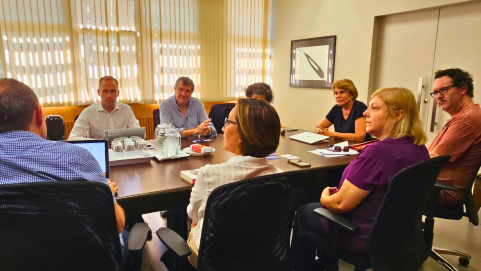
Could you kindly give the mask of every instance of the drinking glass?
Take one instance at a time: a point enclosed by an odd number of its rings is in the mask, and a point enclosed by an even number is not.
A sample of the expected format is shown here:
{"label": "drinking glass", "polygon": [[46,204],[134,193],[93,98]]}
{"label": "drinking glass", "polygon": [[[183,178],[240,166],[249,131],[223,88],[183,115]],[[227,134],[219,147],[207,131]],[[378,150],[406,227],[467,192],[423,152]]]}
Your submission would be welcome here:
{"label": "drinking glass", "polygon": [[123,147],[121,142],[119,141],[115,142],[112,142],[112,150],[115,152],[119,153],[123,152]]}
{"label": "drinking glass", "polygon": [[125,152],[128,152],[135,151],[135,147],[134,142],[130,141],[124,141],[124,148]]}

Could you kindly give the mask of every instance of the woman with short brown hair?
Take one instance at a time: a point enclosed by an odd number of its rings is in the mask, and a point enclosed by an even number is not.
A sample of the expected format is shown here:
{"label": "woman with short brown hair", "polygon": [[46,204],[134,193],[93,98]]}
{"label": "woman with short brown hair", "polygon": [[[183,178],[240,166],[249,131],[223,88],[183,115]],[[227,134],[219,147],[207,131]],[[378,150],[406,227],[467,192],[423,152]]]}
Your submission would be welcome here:
{"label": "woman with short brown hair", "polygon": [[269,163],[266,157],[270,154],[276,151],[279,143],[280,131],[280,122],[279,117],[276,111],[267,101],[250,98],[244,98],[238,100],[237,104],[225,120],[224,130],[224,149],[236,155],[225,163],[214,165],[206,165],[200,169],[194,186],[191,194],[190,203],[187,209],[188,216],[192,219],[193,225],[187,242],[192,251],[192,255],[188,259],[194,267],[196,267],[198,251],[202,229],[203,220],[207,201],[210,193],[217,187],[226,184],[258,176],[282,172],[280,169]]}
{"label": "woman with short brown hair", "polygon": [[[362,113],[368,108],[364,103],[356,100],[358,96],[357,89],[352,81],[348,79],[342,79],[336,81],[332,84],[332,88],[337,105],[334,106],[326,116],[315,128],[316,133],[345,140],[356,141],[366,141],[371,140],[371,136],[366,131],[366,120]],[[330,125],[334,125],[335,132],[329,130]]]}

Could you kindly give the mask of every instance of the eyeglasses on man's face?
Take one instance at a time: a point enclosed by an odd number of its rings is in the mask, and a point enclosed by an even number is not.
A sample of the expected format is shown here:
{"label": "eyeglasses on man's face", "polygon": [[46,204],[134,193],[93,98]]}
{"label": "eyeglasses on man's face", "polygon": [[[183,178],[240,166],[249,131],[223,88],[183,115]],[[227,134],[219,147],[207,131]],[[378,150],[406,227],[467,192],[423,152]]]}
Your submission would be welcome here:
{"label": "eyeglasses on man's face", "polygon": [[436,90],[430,93],[430,95],[434,98],[436,98],[439,94],[444,95],[453,87],[455,87],[455,85],[452,85],[448,86],[441,88],[438,90]]}
{"label": "eyeglasses on man's face", "polygon": [[228,119],[229,118],[225,118],[224,127],[225,129],[229,124],[233,123],[231,124],[237,124],[237,123],[233,121]]}

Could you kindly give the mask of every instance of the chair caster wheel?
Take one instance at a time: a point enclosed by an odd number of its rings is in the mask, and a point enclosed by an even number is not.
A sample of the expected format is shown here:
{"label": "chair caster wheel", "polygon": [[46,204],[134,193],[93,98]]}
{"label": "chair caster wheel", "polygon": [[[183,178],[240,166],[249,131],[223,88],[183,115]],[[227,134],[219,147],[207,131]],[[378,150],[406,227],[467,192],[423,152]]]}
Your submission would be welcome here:
{"label": "chair caster wheel", "polygon": [[465,257],[460,257],[459,260],[459,264],[465,267],[467,267],[468,266],[470,262],[469,258]]}

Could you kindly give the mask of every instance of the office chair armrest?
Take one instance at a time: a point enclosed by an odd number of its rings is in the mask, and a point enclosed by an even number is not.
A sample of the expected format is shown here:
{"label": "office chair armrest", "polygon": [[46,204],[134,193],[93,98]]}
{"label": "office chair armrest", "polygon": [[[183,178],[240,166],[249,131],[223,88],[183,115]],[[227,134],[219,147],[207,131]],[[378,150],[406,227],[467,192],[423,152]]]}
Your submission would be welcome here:
{"label": "office chair armrest", "polygon": [[458,191],[462,192],[463,191],[455,187],[445,183],[437,182],[436,181],[434,189],[443,190]]}
{"label": "office chair armrest", "polygon": [[137,223],[132,227],[128,240],[128,250],[133,252],[137,252],[142,250],[146,242],[149,230],[148,224],[140,222],[141,223]]}
{"label": "office chair armrest", "polygon": [[341,215],[336,213],[332,212],[329,210],[322,208],[318,208],[313,211],[325,218],[331,221],[336,223],[345,229],[346,229],[351,232],[357,229],[358,226],[353,222],[347,219]]}
{"label": "office chair armrest", "polygon": [[191,255],[191,251],[184,239],[177,234],[177,233],[172,230],[168,228],[160,228],[160,229],[156,231],[156,233],[158,237],[167,248],[171,250],[179,257],[186,257],[190,255]]}

